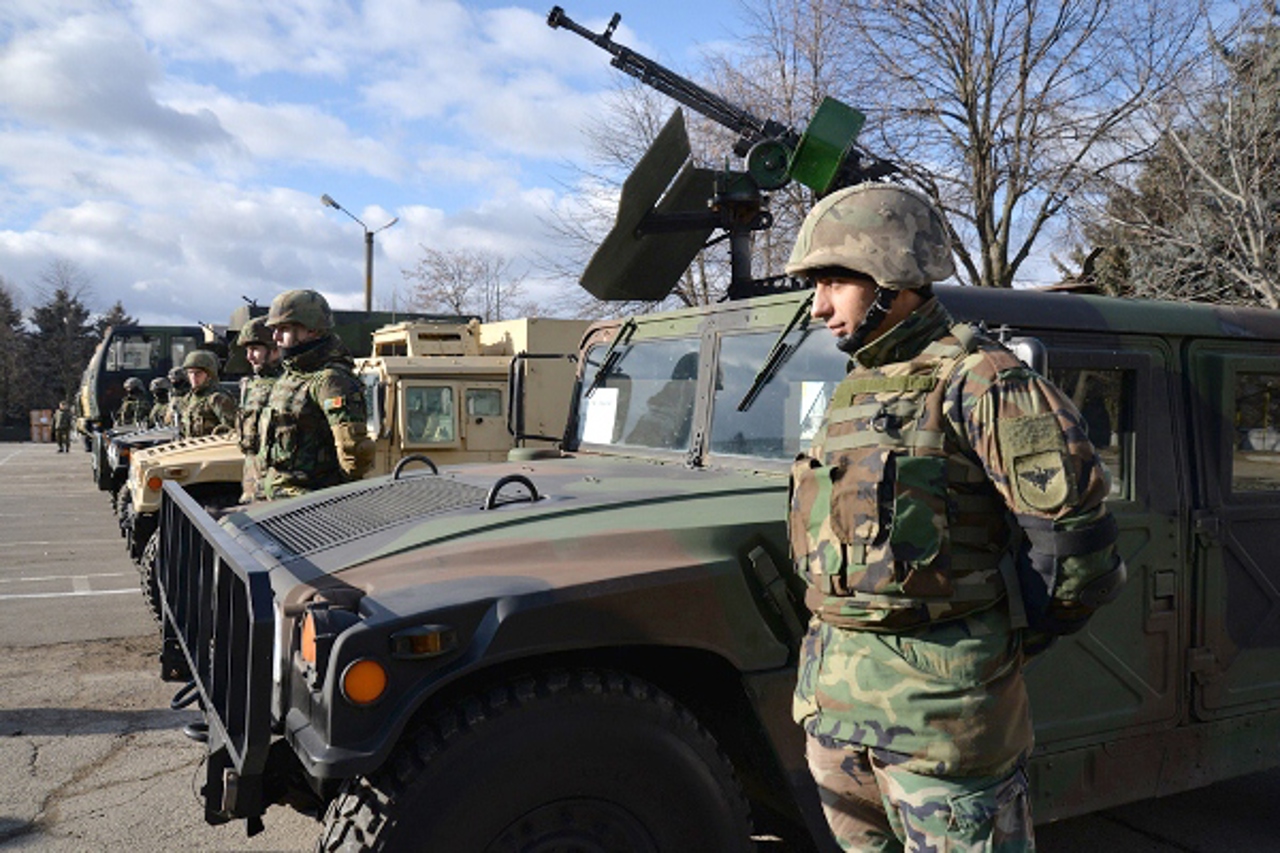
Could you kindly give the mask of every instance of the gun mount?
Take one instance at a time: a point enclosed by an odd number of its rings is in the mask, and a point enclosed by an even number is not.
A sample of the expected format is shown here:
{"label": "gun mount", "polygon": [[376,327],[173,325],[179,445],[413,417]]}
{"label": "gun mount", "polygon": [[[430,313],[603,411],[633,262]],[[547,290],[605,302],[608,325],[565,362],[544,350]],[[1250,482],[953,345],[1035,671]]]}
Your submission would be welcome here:
{"label": "gun mount", "polygon": [[[795,180],[821,196],[840,188],[893,175],[898,167],[861,149],[854,142],[866,119],[863,113],[833,98],[825,97],[803,133],[772,119],[762,119],[612,39],[622,15],[615,13],[602,33],[595,33],[571,19],[556,5],[547,16],[549,27],[568,29],[609,52],[615,67],[739,135],[733,151],[745,160],[745,171],[699,169],[686,162],[691,152],[682,120],[673,115],[625,185],[617,222],[584,272],[581,284],[599,299],[663,299],[714,230],[722,228],[730,243],[731,273],[728,299],[738,299],[778,290],[771,280],[754,280],[750,267],[750,232],[771,228],[773,220],[764,192],[780,189]],[[655,268],[648,236],[681,234],[684,239],[660,247],[666,261]]]}

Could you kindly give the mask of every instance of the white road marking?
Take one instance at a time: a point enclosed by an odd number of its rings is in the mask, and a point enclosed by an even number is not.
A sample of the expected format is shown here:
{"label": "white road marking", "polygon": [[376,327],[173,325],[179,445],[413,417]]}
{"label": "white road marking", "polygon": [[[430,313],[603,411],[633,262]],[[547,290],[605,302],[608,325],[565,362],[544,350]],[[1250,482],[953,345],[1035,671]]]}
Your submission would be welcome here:
{"label": "white road marking", "polygon": [[68,580],[95,578],[120,577],[128,577],[131,573],[126,572],[116,572],[112,573],[100,573],[89,575],[57,575],[35,576],[12,578],[0,578],[0,583],[29,582],[34,582]]}
{"label": "white road marking", "polygon": [[0,460],[0,465],[3,465],[9,461],[13,458],[21,454],[22,453],[21,449],[16,451],[14,451],[7,456]]}
{"label": "white road marking", "polygon": [[123,589],[96,591],[20,594],[0,594],[0,601],[26,599],[47,599],[52,598],[97,596],[127,594],[138,594],[138,590],[135,588]]}
{"label": "white road marking", "polygon": [[53,545],[71,547],[83,547],[96,546],[100,545],[102,540],[97,540],[67,541],[37,540],[29,541],[7,542],[0,541],[0,547],[41,546],[51,546]]}

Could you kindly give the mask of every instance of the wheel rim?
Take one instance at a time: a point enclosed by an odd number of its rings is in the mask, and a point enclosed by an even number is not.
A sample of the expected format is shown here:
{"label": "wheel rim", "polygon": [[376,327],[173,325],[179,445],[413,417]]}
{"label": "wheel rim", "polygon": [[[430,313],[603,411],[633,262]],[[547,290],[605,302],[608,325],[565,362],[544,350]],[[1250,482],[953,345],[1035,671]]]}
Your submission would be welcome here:
{"label": "wheel rim", "polygon": [[641,822],[624,808],[602,799],[576,798],[559,801],[538,807],[513,821],[486,847],[485,853],[659,853],[658,848]]}

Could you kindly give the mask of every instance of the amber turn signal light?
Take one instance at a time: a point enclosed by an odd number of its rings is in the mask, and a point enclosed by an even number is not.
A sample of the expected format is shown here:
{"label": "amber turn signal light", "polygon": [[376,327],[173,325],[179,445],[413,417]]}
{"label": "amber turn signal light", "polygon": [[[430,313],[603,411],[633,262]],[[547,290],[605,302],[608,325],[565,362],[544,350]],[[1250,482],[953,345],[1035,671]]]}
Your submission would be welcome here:
{"label": "amber turn signal light", "polygon": [[388,679],[387,674],[382,665],[372,659],[361,659],[351,663],[344,671],[341,680],[342,695],[350,702],[357,705],[368,705],[378,700],[386,690]]}

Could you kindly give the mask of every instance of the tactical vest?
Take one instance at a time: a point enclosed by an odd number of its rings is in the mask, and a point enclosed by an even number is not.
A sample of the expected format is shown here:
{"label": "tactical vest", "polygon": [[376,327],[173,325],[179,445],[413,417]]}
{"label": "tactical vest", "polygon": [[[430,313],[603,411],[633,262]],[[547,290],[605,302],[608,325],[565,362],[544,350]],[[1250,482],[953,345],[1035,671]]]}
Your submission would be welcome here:
{"label": "tactical vest", "polygon": [[338,462],[336,448],[328,420],[322,408],[311,396],[311,386],[316,374],[286,371],[275,382],[270,391],[269,402],[261,411],[259,418],[260,457],[264,469],[271,469],[270,478],[278,485],[317,489],[345,482],[346,478]]}
{"label": "tactical vest", "polygon": [[225,425],[216,406],[222,396],[231,399],[212,382],[207,385],[188,393],[182,407],[180,429],[183,436],[189,438],[213,435],[218,428]]}
{"label": "tactical vest", "polygon": [[246,455],[256,455],[260,449],[259,417],[262,410],[268,405],[272,389],[281,372],[277,366],[271,365],[260,374],[249,379],[238,414],[237,426],[239,437],[239,446]]}
{"label": "tactical vest", "polygon": [[947,383],[966,355],[977,349],[976,332],[960,323],[910,361],[854,370],[834,391],[824,423],[808,454],[802,454],[792,466],[789,524],[792,551],[798,568],[810,583],[805,603],[823,620],[839,626],[866,630],[899,631],[957,618],[992,606],[1005,595],[999,562],[1009,550],[1011,528],[1006,507],[978,460],[966,454],[943,412]]}

